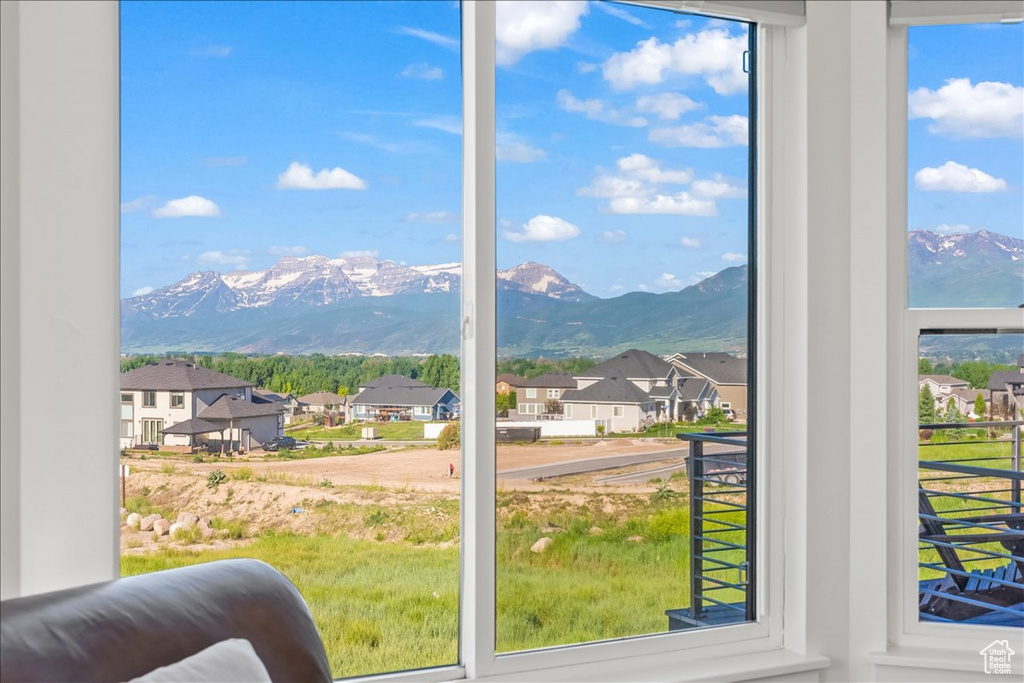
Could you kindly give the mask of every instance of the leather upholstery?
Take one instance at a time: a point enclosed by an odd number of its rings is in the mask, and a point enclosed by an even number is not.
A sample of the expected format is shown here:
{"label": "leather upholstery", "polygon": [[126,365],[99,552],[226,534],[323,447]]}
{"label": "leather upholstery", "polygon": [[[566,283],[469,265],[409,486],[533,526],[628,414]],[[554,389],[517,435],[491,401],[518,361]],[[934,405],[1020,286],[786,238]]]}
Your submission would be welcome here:
{"label": "leather upholstery", "polygon": [[279,572],[263,562],[247,559],[231,559],[163,571],[103,583],[0,602],[0,683],[124,681],[178,661],[227,638],[249,639],[274,682],[331,681],[330,671],[323,645],[309,610],[296,588]]}

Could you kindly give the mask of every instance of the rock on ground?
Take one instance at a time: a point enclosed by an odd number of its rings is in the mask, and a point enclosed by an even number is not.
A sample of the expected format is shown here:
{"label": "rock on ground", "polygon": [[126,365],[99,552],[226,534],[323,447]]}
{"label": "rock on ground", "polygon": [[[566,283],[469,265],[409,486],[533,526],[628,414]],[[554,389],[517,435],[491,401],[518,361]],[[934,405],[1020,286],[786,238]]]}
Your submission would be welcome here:
{"label": "rock on ground", "polygon": [[153,526],[153,531],[157,534],[162,536],[168,533],[172,523],[165,519],[161,518],[154,521]]}
{"label": "rock on ground", "polygon": [[552,539],[549,537],[542,537],[531,547],[531,551],[535,553],[543,553],[549,546],[552,542]]}
{"label": "rock on ground", "polygon": [[163,518],[158,514],[153,514],[142,518],[140,525],[140,531],[152,531],[154,527],[154,523],[158,520]]}
{"label": "rock on ground", "polygon": [[126,521],[126,526],[131,527],[137,528],[141,525],[142,517],[139,513],[132,513],[127,516]]}

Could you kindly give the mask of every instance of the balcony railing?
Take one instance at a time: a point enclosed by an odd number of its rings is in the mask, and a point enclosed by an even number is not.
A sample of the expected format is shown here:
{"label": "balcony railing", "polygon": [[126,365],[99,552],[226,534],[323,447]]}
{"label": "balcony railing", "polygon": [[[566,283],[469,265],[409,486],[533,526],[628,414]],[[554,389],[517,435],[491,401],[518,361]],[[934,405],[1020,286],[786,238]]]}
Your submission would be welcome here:
{"label": "balcony railing", "polygon": [[921,431],[931,439],[919,445],[919,604],[921,620],[1024,627],[1024,513],[1021,506],[1021,429],[1023,421],[920,424]]}
{"label": "balcony railing", "polygon": [[690,608],[666,610],[670,631],[737,623],[754,619],[754,551],[752,539],[753,520],[748,513],[751,508],[753,476],[748,467],[748,446],[746,432],[677,434],[678,439],[689,442],[690,454],[686,460],[690,499]]}

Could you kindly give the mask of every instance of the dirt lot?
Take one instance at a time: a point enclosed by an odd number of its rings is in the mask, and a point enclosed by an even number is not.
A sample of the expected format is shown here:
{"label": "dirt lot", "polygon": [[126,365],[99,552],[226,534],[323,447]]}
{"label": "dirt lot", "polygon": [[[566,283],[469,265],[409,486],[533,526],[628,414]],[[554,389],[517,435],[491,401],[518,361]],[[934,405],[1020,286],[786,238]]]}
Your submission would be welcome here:
{"label": "dirt lot", "polygon": [[[457,451],[442,452],[432,448],[397,448],[368,454],[266,462],[260,454],[197,464],[186,458],[131,458],[124,461],[132,468],[127,484],[127,496],[144,496],[151,504],[167,512],[173,522],[178,512],[187,511],[202,516],[244,520],[250,533],[272,529],[308,534],[317,530],[318,517],[304,511],[322,501],[360,505],[399,506],[422,502],[426,495],[451,499],[459,494],[461,474]],[[498,446],[497,469],[505,470],[616,455],[676,450],[678,444],[647,441],[611,440],[579,444]],[[656,487],[649,485],[594,485],[591,479],[606,472],[577,475],[568,480],[536,482],[498,478],[500,491],[549,492],[570,499],[593,492],[647,494]],[[123,527],[121,544],[124,554],[145,553],[155,547],[177,544],[167,537],[154,538],[152,532],[131,531]],[[207,487],[207,474],[219,468],[229,479],[217,487]],[[449,462],[456,465],[455,477],[448,477]],[[239,543],[224,539],[214,545]]]}

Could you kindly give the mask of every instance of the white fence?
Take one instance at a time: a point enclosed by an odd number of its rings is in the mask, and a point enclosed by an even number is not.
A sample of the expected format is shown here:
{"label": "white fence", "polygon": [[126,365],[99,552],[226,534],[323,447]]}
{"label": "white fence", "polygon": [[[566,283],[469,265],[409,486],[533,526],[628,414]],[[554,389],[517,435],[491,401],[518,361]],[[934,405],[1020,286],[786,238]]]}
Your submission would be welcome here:
{"label": "white fence", "polygon": [[[577,437],[596,436],[597,432],[596,428],[598,420],[552,420],[550,421],[501,421],[497,422],[497,427],[541,427],[541,438]],[[424,440],[436,439],[442,430],[448,423],[424,423]]]}

